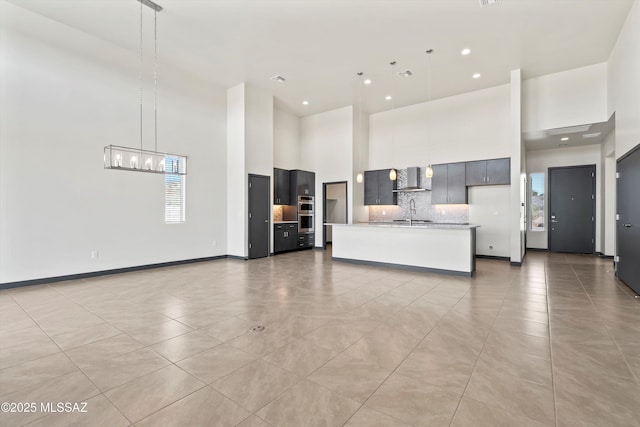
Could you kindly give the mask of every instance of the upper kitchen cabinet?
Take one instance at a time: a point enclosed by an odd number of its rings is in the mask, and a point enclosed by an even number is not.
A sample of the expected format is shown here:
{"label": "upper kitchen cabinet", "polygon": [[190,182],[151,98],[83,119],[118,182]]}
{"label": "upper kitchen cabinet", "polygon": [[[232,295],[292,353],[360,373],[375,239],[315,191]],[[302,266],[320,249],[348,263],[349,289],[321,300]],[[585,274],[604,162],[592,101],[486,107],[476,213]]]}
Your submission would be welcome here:
{"label": "upper kitchen cabinet", "polygon": [[301,170],[292,170],[290,173],[290,200],[295,203],[298,195],[304,195],[315,196],[315,173]]}
{"label": "upper kitchen cabinet", "polygon": [[274,168],[274,194],[273,203],[276,205],[290,205],[290,174],[289,170]]}
{"label": "upper kitchen cabinet", "polygon": [[397,205],[397,194],[392,191],[397,189],[397,181],[392,181],[389,177],[390,169],[385,169],[381,170],[365,171],[364,179],[365,201],[365,205]]}
{"label": "upper kitchen cabinet", "polygon": [[503,158],[499,159],[486,160],[467,162],[466,165],[466,185],[469,186],[492,185],[510,185],[510,158]]}
{"label": "upper kitchen cabinet", "polygon": [[433,172],[431,192],[432,204],[467,204],[466,171],[466,163],[452,163],[450,164],[433,165]]}

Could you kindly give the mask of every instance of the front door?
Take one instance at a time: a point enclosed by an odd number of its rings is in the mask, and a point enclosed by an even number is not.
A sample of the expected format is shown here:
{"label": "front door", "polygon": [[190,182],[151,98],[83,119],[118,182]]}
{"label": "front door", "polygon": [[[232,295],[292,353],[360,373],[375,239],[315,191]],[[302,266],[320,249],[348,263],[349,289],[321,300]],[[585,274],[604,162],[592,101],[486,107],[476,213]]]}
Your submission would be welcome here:
{"label": "front door", "polygon": [[269,207],[270,203],[270,177],[266,176],[249,174],[248,204],[249,212],[249,224],[248,228],[249,248],[249,259],[265,257],[269,256],[269,247],[270,213]]}
{"label": "front door", "polygon": [[616,230],[617,252],[618,259],[617,264],[617,276],[638,294],[640,294],[640,196],[638,198],[640,182],[640,145],[635,150],[618,161],[617,169],[618,173],[617,186],[617,209],[618,217]]}
{"label": "front door", "polygon": [[588,253],[595,253],[595,165],[569,167],[549,168],[549,211],[550,215],[549,242],[549,250],[553,252]]}

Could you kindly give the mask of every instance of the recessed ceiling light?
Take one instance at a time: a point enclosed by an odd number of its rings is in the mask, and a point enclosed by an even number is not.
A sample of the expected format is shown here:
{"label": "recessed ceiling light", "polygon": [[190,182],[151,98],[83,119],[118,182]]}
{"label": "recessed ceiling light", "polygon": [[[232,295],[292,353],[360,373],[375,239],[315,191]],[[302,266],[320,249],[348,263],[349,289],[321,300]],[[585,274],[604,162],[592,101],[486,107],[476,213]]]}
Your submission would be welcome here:
{"label": "recessed ceiling light", "polygon": [[465,56],[470,54],[471,52],[472,51],[468,48],[464,48],[461,52],[461,55]]}
{"label": "recessed ceiling light", "polygon": [[388,94],[385,98],[385,100],[390,100],[393,98],[389,95]]}
{"label": "recessed ceiling light", "polygon": [[475,73],[471,76],[475,79],[477,79],[481,77],[481,74],[479,73]]}
{"label": "recessed ceiling light", "polygon": [[413,72],[410,70],[408,69],[404,71],[398,73],[398,75],[404,78],[407,78],[413,76]]}
{"label": "recessed ceiling light", "polygon": [[363,83],[366,85],[370,85],[372,82],[372,80],[370,79],[365,79]]}
{"label": "recessed ceiling light", "polygon": [[565,137],[561,138],[561,141],[568,141],[569,139],[569,137]]}
{"label": "recessed ceiling light", "polygon": [[302,102],[303,105],[308,105],[309,103],[309,102],[305,100],[303,101]]}
{"label": "recessed ceiling light", "polygon": [[276,75],[276,76],[271,77],[271,80],[276,81],[274,82],[282,83],[286,82],[286,78],[280,75]]}
{"label": "recessed ceiling light", "polygon": [[490,5],[497,3],[498,0],[479,0],[480,6],[482,7]]}

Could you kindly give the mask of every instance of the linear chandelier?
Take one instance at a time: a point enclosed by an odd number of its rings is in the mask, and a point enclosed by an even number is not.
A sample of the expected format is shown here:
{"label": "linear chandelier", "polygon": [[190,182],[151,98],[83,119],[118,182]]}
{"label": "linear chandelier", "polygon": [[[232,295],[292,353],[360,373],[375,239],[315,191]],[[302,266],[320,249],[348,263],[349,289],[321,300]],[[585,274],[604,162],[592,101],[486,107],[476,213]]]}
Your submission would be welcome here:
{"label": "linear chandelier", "polygon": [[[150,0],[137,0],[140,4],[140,147],[138,148],[110,145],[104,147],[104,169],[111,169],[150,173],[186,175],[187,171],[187,156],[172,154],[158,151],[157,146],[157,22],[157,15],[163,8]],[[143,47],[143,5],[154,10],[154,129],[154,138],[155,146],[153,151],[143,149]]]}

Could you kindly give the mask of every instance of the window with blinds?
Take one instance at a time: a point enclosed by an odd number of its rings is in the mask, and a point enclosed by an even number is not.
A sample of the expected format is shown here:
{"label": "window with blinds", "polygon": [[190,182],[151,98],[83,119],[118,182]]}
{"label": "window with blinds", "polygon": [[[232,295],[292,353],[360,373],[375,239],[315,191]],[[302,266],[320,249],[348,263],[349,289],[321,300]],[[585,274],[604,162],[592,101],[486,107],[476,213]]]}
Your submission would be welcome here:
{"label": "window with blinds", "polygon": [[[181,223],[185,221],[185,175],[172,174],[168,173],[165,176],[165,223]],[[174,159],[170,158],[166,158],[167,164],[170,164]]]}

